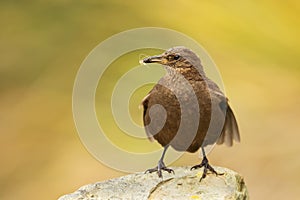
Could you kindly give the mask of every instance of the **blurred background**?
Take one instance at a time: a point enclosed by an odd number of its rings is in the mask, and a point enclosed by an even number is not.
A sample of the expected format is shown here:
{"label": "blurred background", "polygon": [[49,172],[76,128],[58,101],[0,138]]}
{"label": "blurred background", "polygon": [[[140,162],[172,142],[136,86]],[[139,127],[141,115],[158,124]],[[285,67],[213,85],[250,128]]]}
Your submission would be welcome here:
{"label": "blurred background", "polygon": [[[49,0],[15,1],[1,0],[0,5],[0,93],[0,153],[1,157],[0,178],[0,199],[12,200],[17,199],[55,199],[64,194],[72,192],[82,185],[120,176],[126,174],[106,167],[89,154],[81,142],[76,131],[72,116],[72,89],[76,74],[83,60],[92,49],[101,42],[112,35],[128,29],[147,26],[165,27],[181,32],[193,38],[207,50],[219,68],[224,82],[227,95],[238,119],[242,138],[242,142],[231,148],[217,146],[209,156],[211,164],[227,167],[237,171],[243,175],[252,199],[295,199],[299,196],[300,174],[299,142],[300,86],[300,23],[300,4],[297,0],[277,1],[201,1],[195,0],[151,1],[145,2],[141,1],[101,0],[78,1],[74,0]],[[199,164],[198,154],[186,154],[172,165],[178,166]],[[140,111],[134,112],[136,104],[152,86],[147,86],[134,95],[131,108],[132,113],[136,113],[134,119],[141,120]],[[115,73],[119,75],[125,70],[120,67],[107,72],[113,78]],[[99,99],[97,109],[101,113],[101,102]],[[113,85],[112,79],[105,80]]]}

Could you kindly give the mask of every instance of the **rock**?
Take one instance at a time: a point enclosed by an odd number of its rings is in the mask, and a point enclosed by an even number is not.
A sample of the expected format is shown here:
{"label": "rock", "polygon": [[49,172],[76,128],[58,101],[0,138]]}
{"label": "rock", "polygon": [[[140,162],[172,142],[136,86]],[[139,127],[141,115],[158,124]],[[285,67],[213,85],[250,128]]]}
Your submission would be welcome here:
{"label": "rock", "polygon": [[245,200],[249,199],[247,189],[243,178],[237,173],[229,169],[218,167],[214,168],[220,173],[224,173],[224,175],[215,176],[214,174],[208,174],[208,176],[200,182],[199,181],[202,174],[202,169],[190,171],[190,167],[172,167],[176,175],[163,172],[164,179],[158,178],[156,173],[149,174],[137,173],[113,179],[84,186],[79,189],[74,193],[65,195],[59,198],[59,200],[118,200],[122,199],[129,200],[155,200],[153,199],[170,200],[179,199],[204,200],[208,199],[212,200],[217,199],[232,200],[236,199],[241,200]]}

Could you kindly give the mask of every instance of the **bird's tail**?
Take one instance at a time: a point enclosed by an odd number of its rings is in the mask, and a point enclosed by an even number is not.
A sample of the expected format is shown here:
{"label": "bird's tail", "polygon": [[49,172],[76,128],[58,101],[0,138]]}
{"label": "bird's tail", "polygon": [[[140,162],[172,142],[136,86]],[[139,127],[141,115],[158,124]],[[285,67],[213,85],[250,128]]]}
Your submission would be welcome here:
{"label": "bird's tail", "polygon": [[217,139],[217,144],[224,144],[228,146],[232,146],[233,145],[233,141],[240,142],[240,136],[238,127],[236,119],[232,110],[228,104],[227,108],[225,121],[223,129],[221,134],[218,140]]}

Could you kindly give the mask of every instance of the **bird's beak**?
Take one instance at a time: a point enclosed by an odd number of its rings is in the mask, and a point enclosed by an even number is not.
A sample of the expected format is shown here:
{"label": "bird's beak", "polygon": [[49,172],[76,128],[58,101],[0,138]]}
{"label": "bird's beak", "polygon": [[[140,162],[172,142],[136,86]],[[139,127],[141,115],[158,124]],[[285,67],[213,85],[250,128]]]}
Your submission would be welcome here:
{"label": "bird's beak", "polygon": [[165,58],[161,55],[156,55],[158,56],[154,56],[148,57],[144,59],[143,58],[143,63],[158,63],[163,64],[163,65],[167,63],[167,59]]}

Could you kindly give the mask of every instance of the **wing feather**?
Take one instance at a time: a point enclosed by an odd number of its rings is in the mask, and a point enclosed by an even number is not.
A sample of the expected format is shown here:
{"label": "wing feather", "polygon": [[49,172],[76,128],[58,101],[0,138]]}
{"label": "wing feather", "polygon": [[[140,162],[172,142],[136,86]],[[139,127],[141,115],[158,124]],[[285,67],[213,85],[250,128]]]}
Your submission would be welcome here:
{"label": "wing feather", "polygon": [[151,94],[151,90],[149,94],[144,97],[141,104],[142,104],[143,108],[143,122],[145,127],[145,131],[149,140],[152,142],[154,141],[154,139],[152,135],[151,135],[149,130],[147,130],[147,126],[145,125],[148,125],[150,122],[148,118],[146,117],[147,113],[149,100]]}

